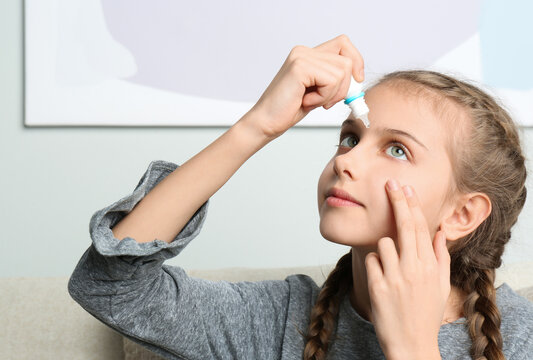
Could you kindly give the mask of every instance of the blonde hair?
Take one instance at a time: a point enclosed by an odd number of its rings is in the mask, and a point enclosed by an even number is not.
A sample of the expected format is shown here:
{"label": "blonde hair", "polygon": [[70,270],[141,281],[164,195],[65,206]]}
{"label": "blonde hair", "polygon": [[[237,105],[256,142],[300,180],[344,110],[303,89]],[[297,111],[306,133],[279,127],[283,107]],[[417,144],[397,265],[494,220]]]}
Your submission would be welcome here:
{"label": "blonde hair", "polygon": [[[466,119],[450,118],[466,135],[450,136],[449,146],[454,172],[453,192],[465,193],[482,192],[490,198],[492,209],[490,215],[473,232],[455,242],[449,249],[451,258],[451,284],[467,293],[463,309],[472,343],[470,352],[473,359],[504,360],[502,336],[500,332],[501,315],[496,305],[496,291],[494,286],[495,270],[500,266],[505,244],[509,241],[512,227],[516,222],[525,202],[527,193],[525,182],[527,174],[517,127],[507,112],[489,95],[475,86],[440,73],[429,71],[415,70],[393,72],[383,77],[376,85],[387,84],[401,91],[413,90],[418,94],[424,93],[441,110],[450,110],[446,106],[452,104],[459,108],[460,112],[466,114]],[[336,267],[326,280],[312,310],[303,359],[324,359],[337,321],[340,299],[351,288],[351,254],[346,254],[339,261]]]}

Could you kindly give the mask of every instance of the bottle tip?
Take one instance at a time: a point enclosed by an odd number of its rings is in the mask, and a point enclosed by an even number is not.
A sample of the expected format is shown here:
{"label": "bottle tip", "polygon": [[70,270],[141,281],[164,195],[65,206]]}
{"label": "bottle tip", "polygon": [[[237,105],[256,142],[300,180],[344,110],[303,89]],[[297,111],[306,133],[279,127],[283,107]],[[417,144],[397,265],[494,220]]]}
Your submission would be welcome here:
{"label": "bottle tip", "polygon": [[369,118],[368,117],[368,113],[367,113],[360,115],[358,118],[362,121],[366,128],[369,128],[370,124]]}

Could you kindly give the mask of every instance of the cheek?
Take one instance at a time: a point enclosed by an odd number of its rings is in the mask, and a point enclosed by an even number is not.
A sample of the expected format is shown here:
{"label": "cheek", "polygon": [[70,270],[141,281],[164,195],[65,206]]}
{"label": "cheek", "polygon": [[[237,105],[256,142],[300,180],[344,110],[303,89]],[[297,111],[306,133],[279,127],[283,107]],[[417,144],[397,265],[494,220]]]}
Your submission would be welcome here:
{"label": "cheek", "polygon": [[346,232],[354,242],[350,245],[370,246],[374,246],[380,238],[389,237],[396,239],[396,225],[393,210],[385,187],[388,179],[397,178],[398,173],[391,174],[390,166],[369,169],[366,176],[357,180],[358,184],[355,185],[359,196],[365,204],[366,208],[360,215],[345,223],[350,225],[345,228],[350,230]]}
{"label": "cheek", "polygon": [[332,180],[334,175],[333,164],[333,159],[326,164],[326,165],[319,178],[317,188],[317,198],[319,207],[319,209],[322,204],[324,200],[324,194],[327,189],[328,183],[329,185]]}
{"label": "cheek", "polygon": [[396,224],[393,209],[383,184],[378,193],[374,196],[375,200],[372,205],[374,205],[369,210],[371,213],[370,219],[371,227],[375,232],[374,236],[376,240],[383,237],[390,237],[396,240]]}
{"label": "cheek", "polygon": [[392,206],[390,202],[386,188],[386,184],[389,179],[395,179],[402,185],[406,184],[403,179],[404,175],[397,169],[393,169],[384,166],[378,169],[373,169],[372,173],[373,173],[371,181],[371,189],[369,189],[372,195],[372,201],[377,207],[374,212],[382,220],[387,219],[389,223],[394,221]]}
{"label": "cheek", "polygon": [[437,231],[440,224],[441,211],[447,191],[446,184],[439,183],[437,180],[431,183],[412,184],[419,202],[419,206],[425,218],[430,233],[433,234]]}
{"label": "cheek", "polygon": [[428,194],[421,195],[422,197],[420,206],[426,220],[428,228],[431,234],[435,234],[440,225],[441,219],[441,214],[440,212],[442,208],[443,199],[436,195],[439,191],[435,191]]}
{"label": "cheek", "polygon": [[397,240],[397,226],[393,208],[386,189],[386,184],[389,179],[394,179],[399,182],[400,187],[406,185],[412,186],[417,194],[418,184],[413,182],[414,177],[411,170],[398,167],[383,166],[379,169],[375,169],[373,181],[373,200],[374,206],[372,209],[372,216],[371,220],[373,224],[373,228],[376,229],[376,238],[389,237]]}

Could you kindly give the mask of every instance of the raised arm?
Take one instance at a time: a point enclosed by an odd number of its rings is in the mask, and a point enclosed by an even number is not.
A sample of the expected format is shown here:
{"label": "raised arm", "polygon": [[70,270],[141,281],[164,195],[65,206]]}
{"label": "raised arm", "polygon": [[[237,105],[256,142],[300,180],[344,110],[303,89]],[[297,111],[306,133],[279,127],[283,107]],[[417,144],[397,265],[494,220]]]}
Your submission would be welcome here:
{"label": "raised arm", "polygon": [[269,142],[270,140],[253,126],[249,118],[253,118],[259,116],[251,111],[211,144],[178,168],[164,179],[141,200],[131,212],[112,228],[113,233],[116,238],[121,240],[128,236],[140,243],[150,242],[157,238],[170,243],[182,229],[198,208],[223,186],[248,158]]}
{"label": "raised arm", "polygon": [[[213,358],[274,359],[280,357],[291,300],[298,295],[301,300],[297,310],[308,306],[314,287],[307,281],[296,281],[295,290],[291,290],[290,281],[245,282],[241,283],[212,282],[191,278],[179,267],[163,265],[165,260],[177,255],[199,232],[208,205],[202,206],[237,170],[253,154],[298,122],[312,109],[319,106],[330,107],[347,93],[350,73],[362,67],[362,61],[355,67],[352,60],[355,50],[347,38],[339,37],[314,49],[298,47],[293,50],[268,88],[253,108],[214,142],[181,166],[161,161],[152,162],[132,194],[96,212],[91,219],[90,230],[93,243],[81,258],[69,281],[69,293],[86,310],[111,327],[170,359],[204,359]],[[300,315],[299,329],[303,329],[308,311]]]}
{"label": "raised arm", "polygon": [[359,53],[346,36],[340,36],[314,48],[298,46],[292,50],[276,76],[254,107],[223,135],[164,179],[125,217],[112,228],[114,236],[119,239],[130,237],[141,243],[150,242],[157,238],[169,242],[173,240],[200,206],[226,183],[245,161],[270,141],[279,136],[302,119],[308,112],[317,107],[329,108],[346,96],[352,75],[359,80],[363,80],[363,61]]}

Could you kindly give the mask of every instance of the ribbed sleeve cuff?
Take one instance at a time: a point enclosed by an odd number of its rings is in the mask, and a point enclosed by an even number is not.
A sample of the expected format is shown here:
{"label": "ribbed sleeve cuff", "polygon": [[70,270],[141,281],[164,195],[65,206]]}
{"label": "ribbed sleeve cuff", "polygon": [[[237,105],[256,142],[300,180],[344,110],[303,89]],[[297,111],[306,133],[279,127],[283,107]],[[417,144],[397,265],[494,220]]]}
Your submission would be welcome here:
{"label": "ribbed sleeve cuff", "polygon": [[104,256],[145,256],[157,254],[151,258],[167,259],[177,255],[188,243],[198,235],[206,217],[208,201],[203,204],[191,218],[182,230],[171,243],[156,239],[147,243],[139,243],[130,237],[120,240],[114,237],[111,228],[133,209],[139,201],[143,199],[146,194],[179,166],[173,163],[159,160],[152,161],[133,192],[110,205],[94,213],[90,221],[89,229],[93,244],[97,251]]}

